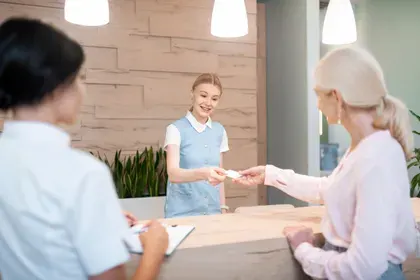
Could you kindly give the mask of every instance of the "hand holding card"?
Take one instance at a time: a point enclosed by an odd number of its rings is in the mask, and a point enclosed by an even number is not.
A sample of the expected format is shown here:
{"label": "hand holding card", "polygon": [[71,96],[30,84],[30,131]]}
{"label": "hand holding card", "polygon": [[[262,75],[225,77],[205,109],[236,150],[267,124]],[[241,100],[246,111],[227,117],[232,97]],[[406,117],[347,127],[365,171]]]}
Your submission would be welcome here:
{"label": "hand holding card", "polygon": [[230,178],[235,179],[240,178],[242,175],[238,172],[233,170],[229,170],[227,171],[226,172],[226,176]]}

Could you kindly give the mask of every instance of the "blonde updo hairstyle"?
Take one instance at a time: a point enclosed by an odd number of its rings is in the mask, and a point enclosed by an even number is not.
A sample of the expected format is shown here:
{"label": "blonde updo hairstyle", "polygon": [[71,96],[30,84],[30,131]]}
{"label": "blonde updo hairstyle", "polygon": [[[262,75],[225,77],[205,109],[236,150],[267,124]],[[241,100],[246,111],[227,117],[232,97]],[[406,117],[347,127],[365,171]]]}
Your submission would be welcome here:
{"label": "blonde updo hairstyle", "polygon": [[374,128],[385,130],[389,130],[391,134],[400,144],[405,154],[407,160],[412,157],[413,145],[413,138],[408,111],[403,102],[389,94],[386,85],[383,72],[377,60],[368,52],[360,48],[352,47],[346,47],[333,50],[325,55],[320,61],[315,72],[315,79],[318,87],[323,91],[330,91],[335,90],[341,94],[344,103],[351,108],[357,108],[369,110],[375,109],[376,113],[376,117],[373,123]]}

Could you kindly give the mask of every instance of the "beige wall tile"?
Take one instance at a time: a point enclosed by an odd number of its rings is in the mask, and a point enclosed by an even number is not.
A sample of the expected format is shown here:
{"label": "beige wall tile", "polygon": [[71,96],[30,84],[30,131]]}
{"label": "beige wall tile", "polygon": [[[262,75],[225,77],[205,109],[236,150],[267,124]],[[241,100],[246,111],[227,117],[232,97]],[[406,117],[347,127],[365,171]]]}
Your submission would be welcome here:
{"label": "beige wall tile", "polygon": [[[257,131],[257,77],[256,68],[257,56],[261,59],[262,53],[257,50],[256,0],[246,0],[247,10],[249,14],[249,34],[243,38],[231,39],[216,38],[210,34],[210,19],[214,0],[110,0],[110,24],[99,27],[86,27],[70,24],[64,20],[64,0],[2,0],[0,4],[0,22],[11,16],[27,16],[41,19],[61,29],[83,45],[87,58],[82,70],[86,75],[87,93],[79,118],[75,124],[64,128],[72,135],[74,147],[113,157],[116,150],[122,149],[124,154],[134,154],[136,150],[151,146],[157,148],[163,144],[167,125],[185,115],[191,102],[190,95],[191,86],[198,75],[205,72],[213,72],[219,74],[224,88],[223,96],[213,118],[223,124],[228,134],[230,149],[224,156],[224,166],[228,169],[243,169],[257,164]],[[227,202],[232,208],[257,204],[257,191],[255,187],[243,188],[226,181]]]}
{"label": "beige wall tile", "polygon": [[185,38],[228,41],[235,42],[239,42],[256,43],[256,19],[255,15],[248,15],[249,27],[249,34],[243,37],[239,38],[223,39],[217,38],[211,35],[210,31],[211,13],[211,9],[196,9],[188,7],[182,7],[170,13],[160,12],[154,12],[150,13],[150,34],[157,36],[169,36]]}
{"label": "beige wall tile", "polygon": [[217,56],[213,54],[207,53],[193,52],[195,51],[179,53],[151,51],[153,52],[147,52],[132,50],[119,49],[118,54],[118,67],[123,69],[136,70],[161,71],[192,73],[200,73],[208,71],[211,72],[215,72],[218,68],[218,63]]}
{"label": "beige wall tile", "polygon": [[207,52],[219,55],[233,56],[256,57],[257,53],[257,49],[256,44],[234,43],[229,42],[211,41],[191,39],[173,38],[171,41],[172,50],[178,52],[193,50],[203,52]]}
{"label": "beige wall tile", "polygon": [[[199,73],[170,73],[160,72],[138,71],[129,71],[125,69],[86,69],[87,83],[134,85],[149,85],[156,82],[173,84],[174,91],[177,89],[189,92],[192,85]],[[233,75],[219,75],[225,89],[256,89],[256,76],[252,77]]]}
{"label": "beige wall tile", "polygon": [[113,48],[93,47],[84,47],[84,49],[86,57],[85,67],[89,68],[98,69],[116,68],[117,66],[117,49]]}
{"label": "beige wall tile", "polygon": [[[214,0],[158,0],[156,1],[160,4],[169,4],[176,5],[193,7],[202,8],[212,9],[214,4]],[[246,7],[247,9],[247,13],[255,14],[256,12],[256,1],[250,0],[245,0]],[[143,0],[139,0],[140,2]]]}

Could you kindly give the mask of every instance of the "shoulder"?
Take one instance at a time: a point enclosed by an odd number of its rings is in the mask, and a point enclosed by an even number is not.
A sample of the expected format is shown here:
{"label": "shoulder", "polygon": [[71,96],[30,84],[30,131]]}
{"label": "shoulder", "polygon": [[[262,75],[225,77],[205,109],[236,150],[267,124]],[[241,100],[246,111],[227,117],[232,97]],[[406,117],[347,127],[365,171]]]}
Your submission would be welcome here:
{"label": "shoulder", "polygon": [[361,142],[361,150],[359,154],[360,158],[379,161],[379,158],[383,164],[388,164],[395,162],[393,161],[405,162],[405,157],[404,152],[401,146],[397,140],[391,136],[388,131],[381,131],[376,134],[371,136],[371,138],[366,139],[365,143]]}
{"label": "shoulder", "polygon": [[73,167],[74,174],[80,174],[81,177],[83,177],[90,173],[101,173],[106,174],[110,172],[108,167],[106,164],[90,153],[75,149],[70,149],[68,153],[68,157],[70,162],[72,163]]}
{"label": "shoulder", "polygon": [[179,133],[179,131],[178,127],[174,124],[171,124],[166,127],[166,131],[167,137],[175,133]]}
{"label": "shoulder", "polygon": [[175,121],[170,125],[168,127],[172,125],[173,126],[176,128],[178,128],[178,130],[186,128],[190,126],[189,121],[185,118],[187,117],[183,117]]}
{"label": "shoulder", "polygon": [[391,180],[401,178],[407,176],[407,170],[406,161],[403,149],[396,139],[386,132],[381,132],[371,139],[367,139],[366,143],[362,143],[361,149],[357,153],[357,158],[355,164],[355,169],[359,175],[374,176],[384,176]]}
{"label": "shoulder", "polygon": [[218,131],[223,133],[225,132],[225,128],[224,127],[220,122],[214,121],[212,123],[213,128]]}

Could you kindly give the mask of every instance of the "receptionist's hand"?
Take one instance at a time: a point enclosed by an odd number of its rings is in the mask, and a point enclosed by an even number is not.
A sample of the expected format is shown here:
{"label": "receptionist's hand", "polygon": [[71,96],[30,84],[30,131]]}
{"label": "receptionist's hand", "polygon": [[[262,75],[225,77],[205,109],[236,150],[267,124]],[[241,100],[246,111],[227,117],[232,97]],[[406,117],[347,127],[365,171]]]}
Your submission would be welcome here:
{"label": "receptionist's hand", "polygon": [[265,179],[265,166],[256,166],[258,167],[253,167],[243,171],[239,171],[239,173],[243,176],[233,180],[234,183],[240,184],[246,186],[253,186],[263,184]]}
{"label": "receptionist's hand", "polygon": [[210,167],[205,169],[206,177],[208,182],[213,186],[219,185],[221,183],[226,179],[226,172],[223,168],[217,167]]}

